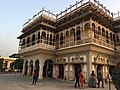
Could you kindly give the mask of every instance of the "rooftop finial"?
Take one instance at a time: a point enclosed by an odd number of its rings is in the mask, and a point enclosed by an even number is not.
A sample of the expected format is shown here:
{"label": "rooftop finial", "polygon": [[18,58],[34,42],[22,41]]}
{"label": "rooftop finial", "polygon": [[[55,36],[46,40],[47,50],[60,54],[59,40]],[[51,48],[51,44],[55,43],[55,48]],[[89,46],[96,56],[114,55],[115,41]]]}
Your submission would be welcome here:
{"label": "rooftop finial", "polygon": [[43,6],[42,9],[43,10],[45,10]]}
{"label": "rooftop finial", "polygon": [[117,11],[118,16],[119,18],[120,12],[120,11]]}

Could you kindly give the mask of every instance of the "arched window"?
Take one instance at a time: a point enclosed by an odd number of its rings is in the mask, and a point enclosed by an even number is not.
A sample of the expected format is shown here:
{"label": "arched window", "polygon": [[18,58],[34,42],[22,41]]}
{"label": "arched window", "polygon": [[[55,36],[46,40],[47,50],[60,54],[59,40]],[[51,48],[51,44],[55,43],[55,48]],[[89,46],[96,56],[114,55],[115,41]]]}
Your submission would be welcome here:
{"label": "arched window", "polygon": [[49,34],[47,34],[47,45],[49,41]]}
{"label": "arched window", "polygon": [[74,45],[75,44],[74,40],[75,42],[75,29],[74,28],[70,30],[70,45]]}
{"label": "arched window", "polygon": [[42,39],[42,42],[40,43],[46,43],[46,33],[44,32],[42,32],[42,37],[41,35]]}
{"label": "arched window", "polygon": [[84,26],[85,31],[86,30],[90,29],[90,24],[88,23],[87,22]]}
{"label": "arched window", "polygon": [[98,35],[101,35],[101,29],[99,25],[98,28]]}
{"label": "arched window", "polygon": [[32,37],[32,45],[36,44],[35,43],[35,34],[33,34]]}
{"label": "arched window", "polygon": [[67,48],[69,45],[69,31],[66,31],[66,35],[65,42]]}
{"label": "arched window", "polygon": [[109,43],[109,41],[108,38],[109,40],[108,31],[106,31],[106,32],[106,42]]}
{"label": "arched window", "polygon": [[113,38],[112,33],[110,33],[110,39],[112,42]]}
{"label": "arched window", "polygon": [[95,24],[93,22],[92,25],[92,30],[94,33],[94,38],[97,38],[97,32],[95,28]]}
{"label": "arched window", "polygon": [[55,36],[53,36],[53,45],[55,45]]}
{"label": "arched window", "polygon": [[63,33],[61,33],[60,40],[60,44],[63,44],[63,38],[64,40]]}
{"label": "arched window", "polygon": [[38,39],[37,43],[41,42],[40,41],[40,32],[38,32]]}
{"label": "arched window", "polygon": [[105,37],[105,31],[103,27],[102,30],[102,36]]}
{"label": "arched window", "polygon": [[38,41],[40,38],[40,32],[38,32]]}
{"label": "arched window", "polygon": [[30,37],[28,37],[27,40],[27,47],[29,47],[30,39]]}
{"label": "arched window", "polygon": [[95,29],[95,25],[96,24],[92,23],[92,28],[93,32]]}
{"label": "arched window", "polygon": [[59,34],[57,34],[56,37],[56,46],[57,44],[56,49],[60,48],[59,47]]}
{"label": "arched window", "polygon": [[52,34],[50,34],[50,45],[52,45]]}
{"label": "arched window", "polygon": [[80,27],[77,27],[76,36],[76,40],[81,40],[81,34]]}
{"label": "arched window", "polygon": [[25,45],[25,39],[23,39],[22,45]]}

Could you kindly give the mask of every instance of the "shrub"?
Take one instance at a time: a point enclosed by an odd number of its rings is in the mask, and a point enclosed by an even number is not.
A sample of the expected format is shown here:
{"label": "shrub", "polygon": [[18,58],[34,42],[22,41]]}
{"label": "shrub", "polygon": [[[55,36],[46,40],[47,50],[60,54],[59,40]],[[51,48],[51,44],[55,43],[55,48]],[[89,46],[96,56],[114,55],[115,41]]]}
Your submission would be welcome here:
{"label": "shrub", "polygon": [[114,84],[116,89],[119,90],[120,90],[120,63],[118,63],[116,67],[112,69],[112,73],[111,73],[113,84]]}

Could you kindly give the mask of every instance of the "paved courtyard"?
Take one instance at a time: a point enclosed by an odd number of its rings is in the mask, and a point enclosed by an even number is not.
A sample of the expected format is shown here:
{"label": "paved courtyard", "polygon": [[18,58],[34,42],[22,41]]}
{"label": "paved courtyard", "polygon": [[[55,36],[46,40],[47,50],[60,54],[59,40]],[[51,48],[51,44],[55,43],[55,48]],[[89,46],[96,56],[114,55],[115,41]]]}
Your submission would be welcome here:
{"label": "paved courtyard", "polygon": [[[21,76],[20,74],[0,74],[0,90],[77,90],[80,88],[74,88],[73,86],[73,82],[61,80],[50,79],[49,77],[49,79],[39,80],[36,85],[32,85],[31,80],[32,82],[32,78],[30,77]],[[82,90],[109,90],[108,87],[107,83],[105,86],[105,88],[90,88],[86,86],[85,89],[79,89]],[[110,90],[116,90],[112,84],[111,88],[113,88]]]}

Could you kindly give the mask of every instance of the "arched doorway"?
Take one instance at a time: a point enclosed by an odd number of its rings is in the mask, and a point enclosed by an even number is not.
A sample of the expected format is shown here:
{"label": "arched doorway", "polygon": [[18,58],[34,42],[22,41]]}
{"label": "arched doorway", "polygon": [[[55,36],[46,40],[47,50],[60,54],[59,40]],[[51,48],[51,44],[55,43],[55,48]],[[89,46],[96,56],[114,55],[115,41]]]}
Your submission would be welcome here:
{"label": "arched doorway", "polygon": [[31,59],[30,64],[30,76],[32,76],[33,70],[33,61]]}
{"label": "arched doorway", "polygon": [[102,73],[103,71],[102,70],[102,66],[103,65],[99,64],[97,66],[97,74],[98,76],[98,71],[99,69]]}
{"label": "arched doorway", "polygon": [[36,60],[35,63],[35,69],[37,72],[37,79],[39,76],[39,60]]}
{"label": "arched doorway", "polygon": [[65,65],[61,64],[59,66],[59,74],[58,78],[64,79],[64,66]]}
{"label": "arched doorway", "polygon": [[81,64],[74,64],[74,67],[75,73],[82,70],[81,68]]}
{"label": "arched doorway", "polygon": [[27,62],[26,60],[25,65],[24,75],[27,76],[28,66],[28,60]]}
{"label": "arched doorway", "polygon": [[48,59],[48,61],[47,59],[44,63],[43,70],[43,78],[48,77],[52,77],[53,75],[53,61]]}

